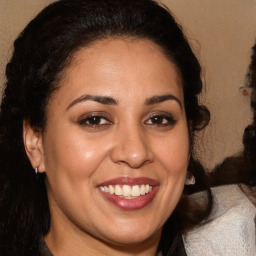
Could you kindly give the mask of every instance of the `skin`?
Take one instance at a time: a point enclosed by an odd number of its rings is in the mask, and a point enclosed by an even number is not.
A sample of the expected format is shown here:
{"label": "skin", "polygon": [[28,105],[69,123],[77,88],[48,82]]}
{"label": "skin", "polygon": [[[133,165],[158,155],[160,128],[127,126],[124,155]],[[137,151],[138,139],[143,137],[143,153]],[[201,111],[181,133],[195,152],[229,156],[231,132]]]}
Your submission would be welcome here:
{"label": "skin", "polygon": [[[33,166],[46,173],[46,183],[51,215],[51,226],[45,240],[52,253],[58,255],[155,255],[160,238],[163,225],[175,208],[182,192],[189,158],[189,138],[181,84],[175,65],[166,57],[160,47],[147,39],[104,39],[79,50],[75,55],[70,65],[63,73],[59,89],[54,93],[47,106],[47,121],[45,130],[41,133],[37,133],[24,121],[24,141],[26,150]],[[157,193],[149,204],[139,210],[124,210],[106,200],[98,188],[98,184],[117,177],[145,177],[158,181]],[[95,101],[85,95],[111,97],[116,104],[106,104]],[[148,103],[148,99],[164,95],[170,95],[159,102]],[[92,115],[101,117],[93,124]]]}

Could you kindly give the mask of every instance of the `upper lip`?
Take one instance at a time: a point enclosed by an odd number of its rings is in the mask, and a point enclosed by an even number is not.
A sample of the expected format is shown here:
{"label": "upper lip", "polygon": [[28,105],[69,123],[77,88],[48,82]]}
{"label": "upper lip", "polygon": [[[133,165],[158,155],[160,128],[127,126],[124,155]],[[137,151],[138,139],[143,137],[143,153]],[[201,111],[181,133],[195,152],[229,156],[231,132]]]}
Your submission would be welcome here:
{"label": "upper lip", "polygon": [[139,177],[135,178],[129,177],[116,177],[118,178],[111,179],[103,182],[97,185],[100,186],[117,185],[125,185],[123,184],[130,185],[139,185],[148,184],[152,186],[157,186],[160,184],[157,181],[150,178],[144,177]]}

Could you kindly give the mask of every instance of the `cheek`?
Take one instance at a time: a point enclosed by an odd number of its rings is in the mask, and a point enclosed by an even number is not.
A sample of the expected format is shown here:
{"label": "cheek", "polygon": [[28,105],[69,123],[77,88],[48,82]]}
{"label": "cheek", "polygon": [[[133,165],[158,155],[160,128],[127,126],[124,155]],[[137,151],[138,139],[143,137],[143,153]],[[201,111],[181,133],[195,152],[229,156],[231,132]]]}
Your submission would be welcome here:
{"label": "cheek", "polygon": [[163,142],[157,145],[158,150],[157,152],[157,156],[162,167],[163,168],[161,173],[163,177],[159,194],[161,195],[160,204],[158,208],[158,212],[162,214],[163,218],[162,219],[161,225],[164,225],[164,223],[169,217],[173,212],[179,201],[184,187],[184,183],[189,159],[189,143],[188,134],[186,130],[181,133],[177,133],[173,136],[166,137]]}
{"label": "cheek", "polygon": [[171,138],[166,140],[166,146],[165,150],[162,150],[161,155],[161,160],[163,167],[164,165],[166,179],[163,185],[165,190],[165,198],[164,202],[166,208],[169,213],[172,213],[178,202],[181,196],[184,186],[185,179],[189,160],[189,139],[188,134],[186,129],[184,132],[180,133],[175,136]]}
{"label": "cheek", "polygon": [[68,183],[74,182],[79,183],[82,177],[88,179],[101,164],[105,157],[106,153],[106,148],[102,146],[103,140],[96,140],[92,141],[76,133],[72,133],[70,130],[69,133],[64,134],[59,134],[56,136],[47,136],[47,140],[45,142],[45,163],[46,173],[49,179],[54,179],[56,183],[61,181],[64,182],[64,178]]}
{"label": "cheek", "polygon": [[184,176],[184,172],[186,172],[188,164],[189,158],[189,141],[188,134],[186,130],[184,130],[184,132],[176,134],[175,136],[166,137],[163,143],[159,144],[157,150],[157,154],[168,175],[173,176],[180,176],[178,175]]}

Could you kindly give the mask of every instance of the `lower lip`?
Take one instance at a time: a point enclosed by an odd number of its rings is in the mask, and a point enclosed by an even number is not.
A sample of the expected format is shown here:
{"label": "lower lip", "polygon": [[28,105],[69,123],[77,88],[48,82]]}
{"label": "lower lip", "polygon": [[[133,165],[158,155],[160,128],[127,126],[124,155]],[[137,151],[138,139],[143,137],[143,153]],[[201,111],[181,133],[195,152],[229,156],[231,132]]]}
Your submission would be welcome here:
{"label": "lower lip", "polygon": [[153,187],[152,191],[148,193],[137,198],[132,199],[128,199],[122,198],[114,194],[110,194],[102,191],[100,189],[100,191],[104,197],[106,199],[113,204],[119,208],[123,209],[124,210],[138,210],[143,208],[147,206],[154,198],[158,189],[158,186],[154,186],[156,187]]}

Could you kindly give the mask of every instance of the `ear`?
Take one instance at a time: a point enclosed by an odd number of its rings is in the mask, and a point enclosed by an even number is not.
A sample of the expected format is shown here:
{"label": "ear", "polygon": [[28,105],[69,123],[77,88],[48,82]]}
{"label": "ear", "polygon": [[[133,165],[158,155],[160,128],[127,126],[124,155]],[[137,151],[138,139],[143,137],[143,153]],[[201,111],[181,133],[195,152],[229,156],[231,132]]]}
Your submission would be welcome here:
{"label": "ear", "polygon": [[24,120],[23,123],[23,140],[26,153],[30,161],[33,168],[37,168],[38,172],[42,173],[45,172],[44,157],[44,153],[42,141],[42,136],[41,132],[35,131],[35,129],[31,127],[30,123],[28,120]]}

